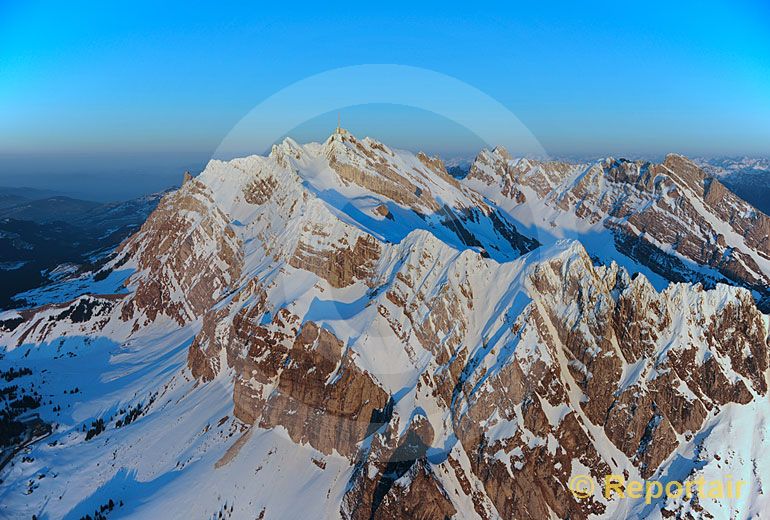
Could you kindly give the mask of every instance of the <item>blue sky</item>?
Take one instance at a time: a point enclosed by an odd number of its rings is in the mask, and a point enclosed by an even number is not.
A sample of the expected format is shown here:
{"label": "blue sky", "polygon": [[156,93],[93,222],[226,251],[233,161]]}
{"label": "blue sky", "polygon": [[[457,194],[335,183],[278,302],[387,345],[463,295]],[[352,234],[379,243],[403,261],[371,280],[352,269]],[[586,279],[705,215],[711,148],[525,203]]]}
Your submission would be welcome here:
{"label": "blue sky", "polygon": [[[191,2],[117,2],[106,8],[87,2],[0,1],[0,156],[34,158],[121,154],[132,158],[171,153],[187,159],[211,154],[240,119],[267,97],[309,76],[341,67],[363,64],[399,64],[436,71],[471,85],[510,109],[550,154],[657,155],[672,151],[693,154],[767,154],[770,141],[770,7],[759,1],[739,2],[601,2],[474,4],[460,7],[443,3],[343,2],[325,3],[276,2],[250,5],[220,1],[202,9]],[[386,106],[341,110],[356,132],[382,138],[395,146],[452,154],[469,152],[467,130],[437,115],[420,110],[399,109],[397,118]],[[336,122],[336,111],[296,129],[302,137],[322,139]]]}

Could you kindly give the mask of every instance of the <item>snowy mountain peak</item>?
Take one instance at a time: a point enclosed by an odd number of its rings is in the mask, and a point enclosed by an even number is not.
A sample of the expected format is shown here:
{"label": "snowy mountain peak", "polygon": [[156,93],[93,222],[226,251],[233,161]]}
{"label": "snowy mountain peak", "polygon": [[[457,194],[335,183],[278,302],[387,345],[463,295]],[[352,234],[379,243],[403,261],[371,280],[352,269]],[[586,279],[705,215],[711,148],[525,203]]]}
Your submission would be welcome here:
{"label": "snowy mountain peak", "polygon": [[[3,360],[31,370],[14,380],[30,395],[46,395],[34,409],[51,431],[47,442],[30,445],[23,461],[3,469],[3,509],[12,516],[79,517],[111,500],[135,517],[157,518],[175,507],[191,517],[298,518],[310,511],[322,518],[648,518],[651,507],[662,515],[727,518],[718,501],[621,500],[596,494],[579,501],[567,488],[572,475],[586,474],[598,484],[609,473],[647,479],[673,475],[686,482],[727,469],[763,489],[770,473],[764,452],[768,417],[768,319],[755,304],[768,274],[767,222],[736,196],[701,185],[690,161],[673,156],[661,165],[611,160],[585,165],[512,158],[499,150],[480,152],[466,180],[450,178],[440,159],[398,150],[340,131],[322,143],[299,144],[287,137],[267,155],[210,162],[202,173],[165,197],[144,224],[98,272],[47,289],[59,298],[43,306],[0,314]],[[770,507],[766,495],[752,490],[747,511]],[[720,272],[732,275],[733,286],[721,285]],[[9,419],[26,431],[18,413]]]}
{"label": "snowy mountain peak", "polygon": [[605,262],[616,261],[630,269],[643,272],[661,286],[662,280],[701,282],[711,287],[720,282],[737,283],[753,291],[763,309],[770,309],[770,241],[767,237],[770,220],[719,182],[709,177],[695,163],[680,155],[670,153],[661,164],[609,158],[587,165],[553,162],[508,160],[499,155],[481,153],[463,183],[492,200],[521,222],[536,230],[539,239],[570,237],[581,239],[591,236],[597,241],[597,247],[590,247],[592,253]]}

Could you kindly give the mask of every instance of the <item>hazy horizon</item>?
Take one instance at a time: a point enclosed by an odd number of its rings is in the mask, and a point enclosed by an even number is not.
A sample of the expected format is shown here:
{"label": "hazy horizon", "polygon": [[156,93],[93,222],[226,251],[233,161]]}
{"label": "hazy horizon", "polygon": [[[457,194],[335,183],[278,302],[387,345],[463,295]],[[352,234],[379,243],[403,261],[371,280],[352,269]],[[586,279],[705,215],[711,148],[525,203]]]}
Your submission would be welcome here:
{"label": "hazy horizon", "polygon": [[[671,151],[688,155],[767,155],[770,141],[770,67],[765,50],[770,47],[769,6],[759,1],[676,4],[654,2],[639,6],[607,4],[586,5],[469,7],[473,13],[411,5],[408,11],[392,3],[386,11],[375,5],[300,6],[290,10],[280,5],[253,7],[226,3],[202,9],[188,4],[139,2],[128,9],[83,4],[23,3],[0,6],[0,154],[27,159],[0,166],[0,179],[46,173],[52,162],[64,171],[78,171],[85,155],[129,157],[142,168],[121,170],[149,186],[141,175],[166,175],[211,156],[235,125],[258,104],[313,75],[361,64],[398,64],[446,75],[494,100],[517,118],[551,156],[661,156]],[[359,135],[371,135],[399,148],[420,149],[446,156],[468,154],[479,145],[441,116],[417,108],[400,110],[347,106],[342,98],[339,108],[346,126]],[[310,140],[322,140],[336,124],[336,110],[297,127],[296,132]],[[145,167],[154,154],[179,157],[154,169]],[[470,114],[477,109],[476,100],[461,97],[453,102]],[[88,171],[114,170],[110,160],[85,166]],[[422,84],[426,99],[444,94]]]}
{"label": "hazy horizon", "polygon": [[[179,186],[185,170],[197,175],[215,155],[215,146],[197,151],[177,150],[123,151],[95,148],[89,151],[17,152],[0,152],[0,187],[21,187],[52,191],[75,198],[105,202],[125,200]],[[288,136],[300,143],[322,142],[333,132],[339,116],[345,128],[358,137],[372,137],[394,148],[416,152],[420,151],[454,162],[471,161],[481,149],[494,147],[498,143],[487,143],[467,129],[441,116],[409,107],[371,105],[347,108],[310,119],[274,141],[279,142]],[[609,148],[605,150],[547,152],[547,158],[577,162],[583,162],[609,157],[637,160],[660,161],[669,153],[680,153],[689,157],[708,158],[748,157],[767,158],[769,154],[700,154],[672,149],[658,153]],[[254,148],[232,152],[226,158],[268,154],[270,149]],[[511,148],[510,153],[515,156],[529,156]],[[409,121],[410,125],[399,127],[399,121]]]}
{"label": "hazy horizon", "polygon": [[[178,184],[185,169],[197,174],[239,124],[254,108],[322,73],[365,64],[393,64],[438,73],[462,86],[448,93],[444,85],[419,84],[407,73],[402,80],[419,94],[409,106],[332,97],[338,85],[326,83],[324,93],[311,84],[298,100],[314,103],[314,95],[336,109],[302,120],[287,134],[301,142],[322,141],[334,130],[339,112],[345,127],[358,136],[371,136],[395,147],[450,158],[470,158],[482,148],[503,144],[505,129],[484,118],[481,103],[491,99],[551,157],[580,159],[610,156],[656,160],[671,152],[692,156],[767,156],[770,152],[770,65],[763,50],[770,47],[769,8],[763,2],[689,4],[649,3],[643,6],[591,5],[470,7],[472,14],[411,5],[408,16],[394,3],[388,11],[369,5],[304,6],[288,11],[281,5],[254,7],[224,3],[210,9],[172,3],[161,6],[140,2],[130,10],[83,4],[26,3],[0,6],[0,185],[48,188],[86,198],[116,201]],[[278,136],[282,111],[293,114],[297,98],[276,109],[269,120],[252,122],[254,132]],[[443,96],[455,115],[466,116],[487,135],[483,139],[448,115],[426,109]],[[247,132],[232,155],[265,154],[264,145],[252,145]],[[366,66],[352,79],[366,84]]]}

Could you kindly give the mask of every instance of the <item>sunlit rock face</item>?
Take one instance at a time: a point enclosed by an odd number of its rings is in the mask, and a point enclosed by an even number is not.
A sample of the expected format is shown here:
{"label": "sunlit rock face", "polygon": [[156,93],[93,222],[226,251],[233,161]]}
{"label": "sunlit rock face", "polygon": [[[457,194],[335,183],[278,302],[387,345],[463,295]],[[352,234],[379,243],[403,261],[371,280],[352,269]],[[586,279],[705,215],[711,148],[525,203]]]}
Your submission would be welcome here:
{"label": "sunlit rock face", "polygon": [[768,427],[768,320],[757,305],[767,287],[767,219],[682,157],[670,156],[660,165],[609,160],[586,166],[513,159],[502,149],[481,153],[463,182],[449,176],[441,160],[391,149],[371,139],[359,139],[342,130],[323,143],[300,144],[288,139],[267,155],[215,162],[163,200],[138,233],[125,241],[99,273],[100,294],[85,294],[94,277],[62,282],[49,305],[0,315],[0,332],[5,364],[36,367],[13,381],[42,395],[36,409],[53,432],[29,449],[28,459],[4,470],[2,511],[16,517],[86,515],[113,500],[113,510],[153,519],[173,508],[191,517],[276,518],[572,518],[723,518],[718,502],[657,499],[651,504],[592,496],[579,500],[567,488],[573,475],[589,475],[599,485],[607,473],[642,479],[673,475],[683,481],[728,470],[753,483],[744,511],[759,511],[766,506]]}
{"label": "sunlit rock face", "polygon": [[[616,252],[641,264],[666,280],[700,282],[710,286],[722,282],[743,286],[754,291],[764,312],[770,308],[770,218],[728,190],[718,179],[712,178],[687,158],[671,153],[661,164],[610,158],[591,164],[575,164],[513,159],[503,149],[479,153],[464,182],[516,214],[530,212],[533,205],[539,208],[535,224],[546,230],[550,227],[579,230],[584,236],[605,228],[615,245]],[[609,259],[610,254],[605,251],[601,254]]]}

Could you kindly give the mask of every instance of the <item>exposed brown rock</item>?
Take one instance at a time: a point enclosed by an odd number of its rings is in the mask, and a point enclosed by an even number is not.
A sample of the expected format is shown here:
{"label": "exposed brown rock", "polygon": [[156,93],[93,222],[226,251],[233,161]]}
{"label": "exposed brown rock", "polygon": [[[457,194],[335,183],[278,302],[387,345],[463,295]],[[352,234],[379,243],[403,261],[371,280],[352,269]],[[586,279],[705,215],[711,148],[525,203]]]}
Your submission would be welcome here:
{"label": "exposed brown rock", "polygon": [[122,311],[122,318],[126,321],[137,319],[136,326],[143,326],[154,321],[158,315],[166,315],[181,324],[185,324],[206,313],[218,299],[239,276],[242,260],[239,240],[229,225],[227,217],[216,206],[206,186],[194,180],[187,183],[179,190],[163,198],[157,209],[152,213],[139,232],[120,247],[119,258],[132,257],[137,265],[137,272],[126,282],[134,288],[132,297]]}
{"label": "exposed brown rock", "polygon": [[394,220],[394,218],[392,214],[388,208],[386,204],[380,204],[374,209],[375,213],[376,213],[390,220]]}
{"label": "exposed brown rock", "polygon": [[377,520],[384,520],[399,519],[409,520],[417,518],[421,519],[442,520],[454,517],[458,512],[447,497],[440,484],[435,478],[431,467],[424,458],[420,458],[401,479],[395,482],[383,499],[372,517]]}
{"label": "exposed brown rock", "polygon": [[277,186],[277,182],[275,178],[268,174],[263,174],[249,184],[244,191],[244,197],[246,201],[252,204],[262,205],[270,199]]}
{"label": "exposed brown rock", "polygon": [[[573,211],[578,217],[593,223],[601,222],[615,234],[616,245],[619,250],[671,281],[702,281],[712,286],[715,280],[695,272],[676,256],[660,248],[658,244],[670,245],[676,253],[700,265],[712,267],[728,280],[759,292],[761,296],[759,303],[764,310],[770,309],[770,280],[757,263],[756,257],[770,259],[770,219],[731,192],[716,179],[709,178],[696,164],[679,155],[671,154],[660,164],[610,159],[591,165],[572,165],[568,163],[535,161],[524,159],[515,160],[499,151],[480,153],[470,170],[468,178],[492,186],[500,186],[501,196],[524,203],[523,186],[531,189],[547,204],[565,211]],[[725,223],[738,239],[729,238],[713,225],[716,220]]]}
{"label": "exposed brown rock", "polygon": [[[369,235],[361,235],[356,238],[355,244],[351,247],[344,238],[340,242],[332,244],[330,249],[318,250],[300,241],[289,263],[294,267],[312,272],[326,280],[334,287],[344,287],[350,285],[357,280],[371,283],[374,265],[379,258],[380,252],[380,247],[376,239]],[[323,230],[319,228],[307,231],[321,237],[327,236]]]}
{"label": "exposed brown rock", "polygon": [[[188,360],[194,375],[206,381],[218,373],[219,351],[226,348],[228,364],[236,369],[234,392],[234,413],[242,422],[259,424],[263,429],[282,425],[296,442],[309,444],[328,455],[334,451],[352,457],[360,441],[364,439],[374,412],[384,407],[388,400],[387,395],[371,378],[343,356],[342,343],[330,332],[311,322],[306,323],[299,329],[293,326],[293,317],[285,312],[278,312],[269,326],[258,325],[263,309],[259,303],[237,313],[228,327],[229,342],[224,345],[216,344],[215,322],[227,315],[227,311],[212,314],[205,319],[203,329],[190,348]],[[267,384],[275,388],[268,396],[262,391]]]}
{"label": "exposed brown rock", "polygon": [[328,331],[308,322],[303,327],[288,355],[288,365],[281,371],[276,389],[266,403],[260,423],[261,427],[284,426],[296,442],[306,442],[325,454],[330,454],[334,450],[344,455],[351,456],[355,454],[358,443],[364,439],[374,410],[383,409],[389,397],[372,379],[347,360],[342,358],[342,343]]}
{"label": "exposed brown rock", "polygon": [[[577,362],[570,365],[570,373],[588,398],[582,406],[592,423],[603,426],[608,438],[638,465],[644,476],[649,476],[678,445],[676,433],[695,432],[702,426],[709,408],[729,402],[747,403],[752,397],[743,380],[731,383],[724,373],[722,365],[712,356],[702,362],[696,361],[696,347],[672,351],[662,360],[656,355],[662,340],[670,331],[672,316],[684,312],[687,320],[699,323],[704,329],[708,346],[715,355],[729,357],[732,368],[753,385],[755,393],[764,394],[767,389],[764,375],[768,361],[768,347],[758,310],[747,293],[723,308],[714,308],[706,313],[706,307],[696,303],[685,309],[676,300],[675,292],[656,293],[646,281],[632,281],[624,274],[611,269],[596,273],[589,258],[581,253],[579,260],[567,267],[558,260],[543,264],[533,271],[533,286],[550,301],[549,309],[558,309],[561,302],[577,302],[578,311],[561,316],[549,311],[548,319],[554,327],[569,359]],[[639,369],[639,379],[620,391],[622,363],[636,363],[646,361],[649,369]],[[654,367],[656,375],[648,381],[649,370]]]}

